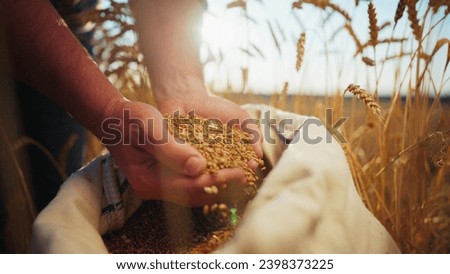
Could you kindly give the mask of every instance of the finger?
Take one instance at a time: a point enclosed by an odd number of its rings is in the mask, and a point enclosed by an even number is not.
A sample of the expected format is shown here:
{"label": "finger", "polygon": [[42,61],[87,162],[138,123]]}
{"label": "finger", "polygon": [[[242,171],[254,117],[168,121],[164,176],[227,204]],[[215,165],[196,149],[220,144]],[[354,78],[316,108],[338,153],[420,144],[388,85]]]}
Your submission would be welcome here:
{"label": "finger", "polygon": [[192,186],[195,188],[203,189],[205,187],[216,185],[221,185],[231,183],[246,184],[246,178],[244,173],[242,169],[238,168],[228,168],[226,169],[219,170],[217,174],[206,174],[201,176],[194,180]]}
{"label": "finger", "polygon": [[249,168],[253,170],[254,172],[258,167],[259,165],[257,161],[253,159],[249,160],[247,164]]}
{"label": "finger", "polygon": [[[220,184],[216,184],[214,181],[212,184],[208,184],[200,188],[197,187],[194,191],[197,192],[195,195],[191,195],[191,199],[189,203],[192,205],[211,205],[217,203],[222,203],[233,204],[238,203],[244,198],[248,197],[246,190],[248,186],[242,170],[238,169],[228,169],[223,172],[220,176],[227,177],[227,181],[220,181]],[[230,180],[230,176],[235,177]]]}
{"label": "finger", "polygon": [[196,177],[183,176],[166,169],[161,169],[161,181],[160,185],[162,188],[162,195],[161,199],[174,202],[179,204],[191,206],[197,206],[211,203],[212,202],[217,202],[218,197],[217,193],[207,193],[204,188],[207,187],[216,186],[216,189],[222,189],[225,185],[227,189],[229,185],[244,185],[246,180],[242,170],[235,168],[233,169],[226,169],[222,170],[217,174],[206,174]]}
{"label": "finger", "polygon": [[263,153],[262,146],[263,137],[259,129],[259,127],[257,124],[253,123],[252,123],[247,126],[247,128],[243,130],[247,132],[252,136],[251,138],[251,142],[254,150],[256,154],[259,158],[262,158],[263,157]]}

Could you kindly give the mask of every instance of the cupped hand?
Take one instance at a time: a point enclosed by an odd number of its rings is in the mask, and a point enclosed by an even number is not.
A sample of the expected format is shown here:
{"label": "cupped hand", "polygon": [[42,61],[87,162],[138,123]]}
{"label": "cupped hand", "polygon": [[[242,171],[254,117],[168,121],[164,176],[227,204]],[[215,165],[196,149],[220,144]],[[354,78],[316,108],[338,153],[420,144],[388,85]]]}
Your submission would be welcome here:
{"label": "cupped hand", "polygon": [[[201,154],[189,144],[181,142],[168,133],[167,129],[163,122],[163,116],[156,108],[144,103],[121,100],[107,110],[107,118],[102,124],[102,132],[101,140],[111,153],[115,162],[124,173],[133,189],[140,198],[145,199],[162,200],[190,206],[197,206],[214,203],[227,197],[213,195],[205,193],[203,189],[205,186],[218,185],[226,183],[234,183],[241,184],[246,181],[242,170],[234,168],[221,170],[218,174],[205,174],[204,170],[206,166],[205,160]],[[227,101],[223,102],[219,100],[222,104],[214,118],[222,120],[227,117],[225,110],[234,106]],[[207,114],[214,109],[211,105],[206,108],[198,108],[198,114],[203,116],[214,117]],[[243,112],[235,113],[241,117],[245,116]],[[209,103],[216,102],[217,98],[213,98]],[[238,106],[235,111],[241,111]]]}

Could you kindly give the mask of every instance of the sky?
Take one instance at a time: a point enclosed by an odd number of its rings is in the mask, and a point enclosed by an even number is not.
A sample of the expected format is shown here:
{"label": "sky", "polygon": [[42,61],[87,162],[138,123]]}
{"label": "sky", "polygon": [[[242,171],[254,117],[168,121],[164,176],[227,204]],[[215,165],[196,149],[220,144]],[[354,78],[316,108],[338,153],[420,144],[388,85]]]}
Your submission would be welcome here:
{"label": "sky", "polygon": [[[349,35],[344,31],[335,32],[344,26],[345,20],[335,12],[330,18],[322,11],[306,3],[301,10],[292,10],[293,0],[247,0],[247,12],[249,19],[245,18],[242,8],[225,8],[233,0],[208,0],[208,11],[204,16],[202,32],[203,42],[201,57],[206,64],[204,69],[206,82],[216,90],[225,90],[229,85],[234,91],[250,90],[256,93],[272,94],[275,90],[280,92],[285,82],[289,83],[288,93],[318,94],[322,95],[342,91],[351,83],[356,83],[369,90],[375,90],[375,75],[380,73],[378,90],[381,95],[391,95],[394,88],[394,77],[396,69],[400,68],[399,79],[405,79],[401,89],[404,94],[407,90],[409,74],[406,69],[410,63],[408,57],[398,61],[386,62],[380,75],[383,57],[393,55],[400,52],[400,47],[395,45],[387,46],[377,46],[375,53],[372,47],[365,50],[363,55],[377,61],[376,72],[374,67],[369,67],[361,61],[361,55],[354,59],[355,46]],[[333,2],[345,9],[352,18],[352,27],[363,44],[368,38],[367,1],[361,1],[358,7],[354,8],[354,0],[334,0]],[[446,81],[450,76],[450,72],[442,73],[447,59],[447,45],[436,54],[429,68],[436,89],[430,84],[430,90],[437,90],[442,85],[443,94],[450,97],[450,81]],[[373,0],[377,11],[379,25],[394,18],[397,1],[387,0]],[[380,38],[399,37],[412,37],[406,12],[393,33],[393,26],[388,27],[380,32]],[[431,53],[437,40],[444,38],[450,39],[450,19],[446,19],[432,33],[425,47],[427,53]],[[295,69],[297,39],[303,31],[306,35],[305,56],[299,73]],[[417,45],[413,38],[404,44],[404,52]],[[243,87],[243,69],[248,69],[248,88]],[[443,17],[445,11],[441,9],[433,18],[434,22]],[[279,51],[271,34],[269,23],[279,44]],[[419,9],[419,16],[425,12],[425,2]],[[250,51],[251,56],[245,52]]]}

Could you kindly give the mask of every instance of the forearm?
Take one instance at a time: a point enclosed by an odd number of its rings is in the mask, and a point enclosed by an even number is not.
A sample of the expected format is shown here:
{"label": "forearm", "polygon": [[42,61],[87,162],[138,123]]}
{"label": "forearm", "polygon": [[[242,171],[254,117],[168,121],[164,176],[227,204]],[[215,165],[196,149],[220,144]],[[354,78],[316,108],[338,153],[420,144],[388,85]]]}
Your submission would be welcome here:
{"label": "forearm", "polygon": [[79,121],[98,136],[101,135],[100,126],[106,109],[123,97],[117,91],[103,74],[81,45],[76,39],[58,14],[47,0],[36,0],[32,1],[18,0],[6,0],[0,2],[3,17],[10,51],[16,77],[41,92],[70,113]]}
{"label": "forearm", "polygon": [[204,8],[201,0],[133,0],[131,4],[137,23],[137,28],[139,35],[139,41],[149,73],[153,91],[158,105],[167,100],[177,100],[182,102],[182,96],[190,96],[194,93],[206,93],[203,81],[203,71],[199,60],[200,32],[201,19]]}

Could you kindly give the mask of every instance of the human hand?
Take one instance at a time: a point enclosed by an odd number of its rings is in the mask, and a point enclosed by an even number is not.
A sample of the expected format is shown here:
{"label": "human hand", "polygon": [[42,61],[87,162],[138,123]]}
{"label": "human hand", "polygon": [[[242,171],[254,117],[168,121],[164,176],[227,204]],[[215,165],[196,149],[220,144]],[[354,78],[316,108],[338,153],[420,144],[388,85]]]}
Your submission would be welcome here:
{"label": "human hand", "polygon": [[246,180],[241,169],[226,169],[219,171],[219,174],[203,174],[206,164],[202,155],[190,145],[177,142],[173,136],[169,134],[163,123],[163,117],[159,111],[150,105],[138,102],[133,102],[122,100],[107,109],[105,117],[109,117],[102,123],[102,142],[109,150],[115,162],[124,173],[133,189],[140,198],[169,201],[188,206],[198,206],[206,204],[211,204],[226,198],[225,192],[218,196],[207,194],[203,191],[204,186],[218,185],[229,182],[241,184]]}

